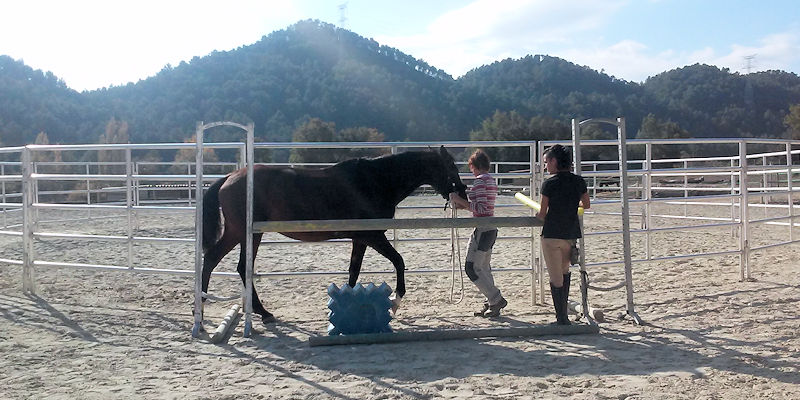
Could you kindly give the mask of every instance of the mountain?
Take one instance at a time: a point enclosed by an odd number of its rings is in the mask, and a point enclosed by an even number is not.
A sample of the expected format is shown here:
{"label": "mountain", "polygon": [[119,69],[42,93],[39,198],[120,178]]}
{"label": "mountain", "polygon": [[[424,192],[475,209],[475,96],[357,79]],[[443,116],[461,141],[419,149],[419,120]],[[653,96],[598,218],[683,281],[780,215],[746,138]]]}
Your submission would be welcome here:
{"label": "mountain", "polygon": [[[515,111],[525,118],[544,116],[565,122],[572,118],[626,116],[629,134],[634,137],[644,118],[651,114],[661,120],[674,122],[694,137],[781,137],[785,131],[782,121],[790,105],[800,103],[800,77],[792,73],[773,71],[742,75],[708,65],[694,65],[662,73],[642,83],[629,82],[555,57],[536,55],[500,61],[474,69],[456,80],[443,71],[402,52],[326,23],[308,20],[269,34],[254,44],[223,52],[216,52],[165,68],[154,76],[128,85],[80,93],[70,89],[52,73],[35,70],[6,56],[0,56],[0,144],[15,145],[32,142],[39,132],[47,132],[51,143],[97,143],[109,120],[126,121],[131,142],[175,142],[190,139],[197,121],[231,120],[242,123],[255,122],[257,141],[289,141],[295,128],[314,117],[335,123],[337,129],[371,127],[385,134],[386,140],[467,140],[471,131],[497,111]],[[218,140],[233,140],[237,137],[222,137]]]}

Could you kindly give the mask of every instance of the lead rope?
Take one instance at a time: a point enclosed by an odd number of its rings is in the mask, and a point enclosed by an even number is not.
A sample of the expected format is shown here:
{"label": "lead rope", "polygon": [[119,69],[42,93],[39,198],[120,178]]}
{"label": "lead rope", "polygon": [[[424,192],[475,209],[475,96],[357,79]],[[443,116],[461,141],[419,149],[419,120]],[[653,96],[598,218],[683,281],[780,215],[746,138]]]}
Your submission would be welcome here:
{"label": "lead rope", "polygon": [[[449,297],[450,304],[459,304],[464,298],[464,288],[463,271],[461,268],[461,258],[458,229],[456,228],[451,228],[451,253],[450,257],[451,265],[451,282],[450,299]],[[460,296],[457,301],[454,301],[454,296],[456,276],[456,268],[459,272],[461,289],[460,287]],[[457,218],[457,209],[451,205],[451,215],[453,219]]]}

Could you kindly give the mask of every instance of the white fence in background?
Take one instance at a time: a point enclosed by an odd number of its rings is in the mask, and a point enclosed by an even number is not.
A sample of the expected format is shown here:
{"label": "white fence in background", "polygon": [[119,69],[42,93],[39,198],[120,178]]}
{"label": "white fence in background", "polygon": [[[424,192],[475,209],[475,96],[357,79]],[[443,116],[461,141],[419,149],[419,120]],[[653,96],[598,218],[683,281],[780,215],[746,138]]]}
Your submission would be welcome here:
{"label": "white fence in background", "polygon": [[[148,273],[194,274],[193,264],[156,267],[135,266],[134,243],[169,245],[177,243],[195,244],[194,235],[184,232],[173,235],[141,235],[136,222],[141,213],[183,213],[191,220],[194,208],[197,183],[193,157],[184,157],[182,162],[153,161],[156,152],[164,159],[184,151],[192,155],[197,147],[193,143],[174,144],[38,145],[0,149],[0,206],[2,210],[2,227],[0,233],[22,248],[21,256],[0,258],[0,264],[23,266],[23,291],[34,291],[35,268],[63,267]],[[750,279],[750,252],[796,243],[798,184],[800,141],[743,139],[687,139],[683,140],[628,140],[627,183],[631,218],[639,225],[631,229],[631,236],[645,244],[632,264],[672,259],[719,256],[739,256],[741,279]],[[521,159],[495,159],[495,174],[505,192],[526,191],[536,198],[541,181],[547,177],[541,173],[539,158],[542,149],[554,143],[568,145],[572,142],[523,142],[367,143],[255,143],[256,154],[272,155],[297,149],[369,149],[389,153],[445,145],[463,165],[470,150],[479,147],[495,151],[514,149]],[[587,237],[620,234],[619,230],[600,231],[591,228],[592,214],[620,215],[620,162],[602,149],[619,143],[615,140],[583,140],[581,144],[583,157],[580,167],[596,206],[586,214]],[[34,252],[34,243],[44,246],[53,239],[65,241],[122,242],[127,246],[126,262],[118,265],[43,258]],[[684,254],[656,255],[651,253],[652,236],[670,232],[717,228],[722,235],[739,235],[738,247],[709,252],[687,250]],[[228,155],[221,161],[204,163],[203,186],[243,165],[244,143],[212,143],[204,147]],[[43,230],[43,224],[61,219],[68,221],[108,218],[124,221],[125,234],[108,235],[86,232]],[[749,232],[756,226],[769,226],[786,232],[779,241],[755,243]],[[692,149],[707,156],[679,157],[653,157],[662,150],[677,147]],[[538,233],[527,236],[502,236],[500,240],[531,240],[531,266],[536,259]],[[408,238],[393,230],[391,234],[397,245],[409,241],[450,241],[443,237]],[[588,269],[622,264],[624,260],[609,253],[608,259],[586,263]],[[691,205],[716,205],[724,215],[695,215]],[[253,275],[265,278],[315,274],[309,273],[296,274],[274,270]],[[530,210],[521,205],[503,205],[522,216],[530,215]],[[407,274],[451,272],[443,268],[408,270]],[[677,207],[680,212],[658,213],[652,211],[663,204]],[[528,270],[497,265],[496,272]],[[441,208],[443,202],[439,200],[422,208]],[[291,244],[293,240],[277,239],[269,243]],[[469,185],[471,174],[464,172],[461,178]],[[667,226],[657,226],[657,221],[675,221]],[[344,270],[319,274],[348,274]],[[269,159],[260,160],[257,155],[254,161],[269,163]],[[280,165],[303,165],[283,161]],[[237,276],[222,271],[216,275]]]}

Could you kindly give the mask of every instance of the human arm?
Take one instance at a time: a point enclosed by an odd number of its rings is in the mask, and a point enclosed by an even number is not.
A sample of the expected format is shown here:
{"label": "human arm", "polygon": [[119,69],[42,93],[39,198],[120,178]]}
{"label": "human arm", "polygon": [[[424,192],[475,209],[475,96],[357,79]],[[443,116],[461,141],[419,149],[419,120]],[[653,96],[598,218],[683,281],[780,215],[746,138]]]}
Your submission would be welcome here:
{"label": "human arm", "polygon": [[450,204],[456,209],[469,209],[470,205],[469,201],[465,199],[464,199],[455,192],[453,192],[449,194]]}
{"label": "human arm", "polygon": [[544,221],[546,215],[549,207],[549,197],[545,195],[542,195],[540,201],[540,207],[539,211],[536,215],[536,218],[542,221]]}
{"label": "human arm", "polygon": [[580,202],[580,206],[582,206],[585,210],[590,208],[591,206],[590,201],[590,197],[588,192],[584,192],[581,197]]}

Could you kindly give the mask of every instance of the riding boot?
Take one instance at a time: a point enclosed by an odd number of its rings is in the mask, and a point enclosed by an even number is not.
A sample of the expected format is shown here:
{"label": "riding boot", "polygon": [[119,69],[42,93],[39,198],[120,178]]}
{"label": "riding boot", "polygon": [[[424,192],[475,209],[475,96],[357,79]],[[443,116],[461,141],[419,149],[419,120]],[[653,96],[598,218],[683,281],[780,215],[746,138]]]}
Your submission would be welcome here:
{"label": "riding boot", "polygon": [[482,310],[474,312],[474,316],[479,316],[483,317],[486,312],[490,309],[490,306],[488,302],[485,302],[484,301]]}
{"label": "riding boot", "polygon": [[550,288],[557,320],[555,324],[562,325],[566,325],[570,324],[567,314],[566,307],[566,303],[564,300],[564,287],[556,287],[550,282]]}
{"label": "riding boot", "polygon": [[565,318],[564,319],[567,323],[565,324],[570,324],[569,315],[568,298],[570,289],[571,273],[566,273],[568,274],[563,274],[562,298],[562,299]]}

